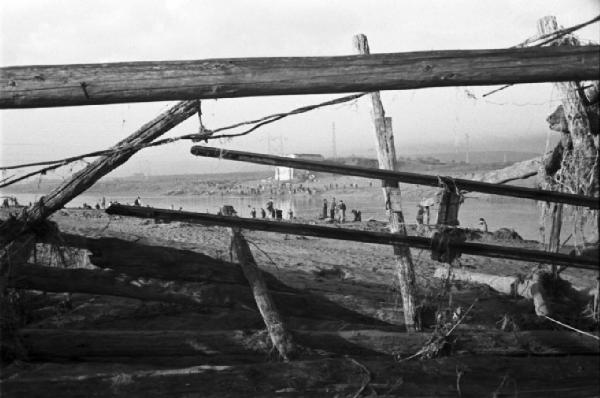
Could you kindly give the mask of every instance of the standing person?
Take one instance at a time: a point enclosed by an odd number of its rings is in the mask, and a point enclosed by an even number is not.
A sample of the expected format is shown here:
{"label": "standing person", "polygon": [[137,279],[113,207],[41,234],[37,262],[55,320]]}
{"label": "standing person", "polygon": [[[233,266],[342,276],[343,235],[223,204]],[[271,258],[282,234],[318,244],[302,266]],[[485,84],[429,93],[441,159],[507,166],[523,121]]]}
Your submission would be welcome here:
{"label": "standing person", "polygon": [[256,217],[256,209],[254,208],[253,207],[250,213],[251,213],[251,218],[255,219]]}
{"label": "standing person", "polygon": [[262,219],[266,218],[266,212],[264,208],[261,208],[261,217]]}
{"label": "standing person", "polygon": [[271,198],[266,204],[266,209],[270,217],[274,219],[275,217],[275,211],[273,201]]}
{"label": "standing person", "polygon": [[141,206],[141,200],[139,196],[134,200],[134,206]]}
{"label": "standing person", "polygon": [[289,220],[293,220],[293,210],[290,208],[288,212],[288,216]]}
{"label": "standing person", "polygon": [[106,207],[106,201],[105,197],[102,197],[101,204],[102,209],[105,209]]}
{"label": "standing person", "polygon": [[340,211],[340,219],[341,223],[343,223],[345,222],[345,218],[346,206],[342,199],[341,201],[340,199],[339,209]]}
{"label": "standing person", "polygon": [[417,223],[419,226],[423,224],[424,220],[424,212],[425,214],[424,206],[420,205],[417,205],[418,209],[417,215],[416,218]]}
{"label": "standing person", "polygon": [[333,221],[335,219],[336,207],[336,202],[335,197],[333,197],[331,202],[330,211],[330,217]]}
{"label": "standing person", "polygon": [[322,218],[325,219],[326,219],[328,214],[327,209],[328,208],[327,199],[323,199],[323,203]]}

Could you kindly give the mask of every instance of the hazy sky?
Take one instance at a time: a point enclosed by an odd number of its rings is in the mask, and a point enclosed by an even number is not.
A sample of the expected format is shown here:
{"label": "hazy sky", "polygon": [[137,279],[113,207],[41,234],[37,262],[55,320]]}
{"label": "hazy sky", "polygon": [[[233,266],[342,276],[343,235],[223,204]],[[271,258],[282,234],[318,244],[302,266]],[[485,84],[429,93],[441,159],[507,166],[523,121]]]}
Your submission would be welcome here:
{"label": "hazy sky", "polygon": [[[337,1],[310,0],[294,1],[210,1],[166,0],[160,1],[2,0],[0,4],[1,26],[1,66],[20,65],[275,56],[316,56],[353,54],[352,38],[355,33],[366,33],[373,53],[452,49],[507,48],[536,34],[536,21],[544,15],[556,15],[561,26],[569,26],[588,20],[600,13],[600,0],[523,0]],[[470,99],[464,87],[383,92],[383,101],[388,115],[392,117],[398,153],[421,152],[450,152],[464,143],[468,134],[472,149],[530,150],[542,148],[548,131],[545,119],[561,100],[550,84],[516,86],[484,99],[480,98],[490,87],[468,87],[478,100]],[[164,102],[0,111],[2,151],[0,161],[2,165],[57,158],[109,147],[174,103]],[[250,136],[223,143],[213,141],[210,145],[263,152],[267,152],[269,136],[273,153],[312,152],[330,156],[332,152],[332,123],[335,123],[338,155],[374,155],[373,134],[368,98],[352,104],[332,107],[289,118],[259,130]],[[336,97],[340,95],[243,98],[203,101],[204,124],[211,128],[287,110]],[[158,174],[229,171],[241,166],[233,162],[200,160],[189,155],[190,142],[140,152],[113,175],[123,175],[139,172]],[[195,132],[198,126],[197,118],[192,118],[170,132],[169,136]],[[599,26],[595,24],[577,33],[582,39],[600,41]],[[54,176],[66,176],[72,171],[65,167]]]}

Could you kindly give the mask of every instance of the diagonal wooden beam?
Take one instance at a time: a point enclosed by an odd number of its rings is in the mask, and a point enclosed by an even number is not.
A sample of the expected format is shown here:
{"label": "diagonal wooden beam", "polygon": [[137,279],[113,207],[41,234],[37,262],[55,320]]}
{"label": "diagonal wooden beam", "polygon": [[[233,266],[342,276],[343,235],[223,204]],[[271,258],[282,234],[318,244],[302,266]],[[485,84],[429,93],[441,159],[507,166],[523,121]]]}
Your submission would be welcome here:
{"label": "diagonal wooden beam", "polygon": [[[315,161],[231,150],[226,150],[219,148],[200,146],[192,146],[191,151],[192,155],[248,162],[252,163],[287,167],[339,174],[406,183],[439,187],[441,182],[448,180],[455,184],[461,190],[544,201],[555,202],[598,209],[600,205],[598,198],[561,192],[487,182],[456,178],[398,171],[358,167],[323,161]],[[508,179],[513,179],[515,174],[513,168],[507,168],[507,173],[500,173],[494,172],[476,175],[475,178],[485,179],[489,181],[502,181]],[[538,163],[533,161],[530,165],[534,166]],[[527,176],[533,172],[525,174]]]}

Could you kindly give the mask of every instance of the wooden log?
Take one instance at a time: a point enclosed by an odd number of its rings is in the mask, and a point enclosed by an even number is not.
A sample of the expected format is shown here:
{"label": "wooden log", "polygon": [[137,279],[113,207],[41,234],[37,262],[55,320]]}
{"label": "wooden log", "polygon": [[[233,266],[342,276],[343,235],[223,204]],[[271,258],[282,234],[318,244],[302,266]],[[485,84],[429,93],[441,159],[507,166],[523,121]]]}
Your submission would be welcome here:
{"label": "wooden log", "polygon": [[446,267],[438,267],[434,273],[434,277],[442,279],[448,279],[450,271],[450,279],[463,281],[471,283],[484,284],[501,293],[528,298],[533,300],[535,313],[539,316],[550,316],[549,302],[545,297],[545,292],[542,283],[542,273],[535,273],[531,279],[523,280],[522,278],[514,276],[502,276],[475,272],[462,269],[452,269],[450,270]]}
{"label": "wooden log", "polygon": [[106,270],[101,271],[85,269],[64,269],[24,263],[14,267],[6,282],[7,287],[19,289],[39,290],[49,292],[62,292],[96,294],[133,298],[143,300],[161,301],[196,306],[230,306],[237,302],[253,303],[248,292],[240,289],[234,285],[208,284],[194,286],[194,288],[176,287],[171,283],[140,279]]}
{"label": "wooden log", "polygon": [[[30,358],[37,360],[124,358],[143,357],[196,357],[207,360],[212,357],[217,360],[221,357],[246,357],[248,361],[262,361],[270,349],[265,340],[266,336],[259,330],[227,330],[205,331],[157,330],[149,331],[46,329],[24,329],[17,332]],[[515,332],[458,330],[452,336],[454,340],[450,351],[457,355],[484,355],[515,356],[530,355],[543,356],[593,354],[600,354],[600,348],[595,340],[575,332],[561,331],[523,331]],[[293,331],[295,340],[306,348],[341,355],[353,355],[367,357],[388,356],[407,357],[419,351],[432,336],[428,333],[404,333],[375,330],[356,330],[352,331]]]}
{"label": "wooden log", "polygon": [[[393,245],[396,267],[403,307],[406,330],[413,331],[419,328],[417,308],[417,294],[416,279],[410,249],[405,245]],[[380,93],[377,91],[370,93],[372,104],[376,146],[379,168],[393,171],[397,170],[397,162],[391,118],[387,118],[380,97]],[[390,232],[402,236],[407,236],[401,201],[401,192],[397,181],[383,181],[383,195],[385,207],[388,214]],[[369,55],[370,51],[366,35],[360,34],[354,37],[355,50],[362,55]]]}
{"label": "wooden log", "polygon": [[348,358],[334,358],[284,363],[266,363],[246,365],[212,366],[206,365],[172,368],[117,364],[56,364],[30,365],[25,369],[19,369],[12,377],[0,382],[0,388],[7,397],[118,397],[146,398],[159,397],[235,397],[270,396],[303,397],[356,396],[359,391],[382,397],[482,397],[486,396],[553,397],[567,398],[598,395],[599,384],[596,376],[599,369],[597,358],[586,356],[557,357],[550,360],[546,358],[506,358],[470,356],[398,363],[391,361],[358,361]]}
{"label": "wooden log", "polygon": [[[277,156],[230,150],[219,148],[200,146],[192,146],[191,151],[192,155],[248,162],[253,163],[287,167],[370,178],[379,179],[385,181],[440,187],[440,181],[455,184],[460,190],[545,201],[555,202],[588,207],[595,209],[600,208],[598,198],[561,192],[508,185],[499,185],[503,178],[509,180],[515,179],[514,173],[510,174],[483,175],[483,177],[500,180],[496,183],[476,181],[457,178],[387,170],[366,168],[339,164],[331,162],[289,158]],[[519,174],[519,178],[534,175],[530,170],[523,174]]]}
{"label": "wooden log", "polygon": [[[235,256],[249,284],[257,306],[267,329],[271,341],[283,359],[287,361],[295,355],[296,348],[292,337],[286,329],[284,322],[277,309],[272,299],[262,274],[257,265],[248,243],[243,236],[240,228],[230,228],[231,240],[231,249]],[[234,216],[234,214],[225,214],[228,216]]]}
{"label": "wooden log", "polygon": [[[210,214],[121,205],[113,205],[106,210],[108,214],[175,221],[227,227],[239,227],[244,229],[259,230],[280,233],[319,237],[323,238],[392,245],[401,244],[416,248],[425,249],[431,249],[431,239],[418,236],[401,236],[389,233],[341,228],[333,228],[326,226],[295,223],[285,223],[266,220],[227,217]],[[480,255],[492,257],[534,262],[550,262],[571,267],[596,270],[600,267],[595,259],[581,256],[571,256],[565,254],[511,247],[507,247],[470,242],[452,243],[453,247],[465,254]]]}
{"label": "wooden log", "polygon": [[[39,224],[54,212],[63,207],[74,198],[89,188],[101,178],[125,162],[139,150],[133,149],[100,157],[57,187],[51,192],[43,197],[19,217],[19,222],[7,228],[2,228],[0,238],[0,246],[5,246],[0,259],[0,277],[7,276],[6,264],[10,261],[9,256],[15,256],[15,246],[12,242],[20,237],[24,239],[33,240],[35,235],[30,229]],[[117,144],[114,148],[129,145],[136,145],[148,143],[165,133],[197,112],[198,108],[198,101],[186,101],[177,104],[143,126],[131,135]]]}
{"label": "wooden log", "polygon": [[[204,280],[202,285],[176,284],[153,280],[140,280],[137,274],[122,274],[118,272],[104,270],[74,269],[55,268],[29,264],[20,264],[14,270],[13,276],[6,279],[7,287],[53,292],[60,292],[108,295],[146,300],[163,301],[195,306],[228,306],[239,304],[251,308],[256,308],[255,300],[244,279],[243,284],[229,283],[216,283],[210,280]],[[382,326],[389,325],[389,314],[395,306],[391,303],[389,308],[373,308],[371,312],[366,311],[362,303],[298,291],[288,288],[288,291],[271,291],[275,303],[285,316],[344,321],[351,323],[361,323],[367,325]],[[145,277],[160,278],[162,273],[144,273]],[[379,315],[384,315],[384,319],[380,319]]]}
{"label": "wooden log", "polygon": [[44,107],[154,101],[272,95],[335,93],[380,90],[397,90],[430,87],[506,84],[593,79],[597,77],[599,60],[598,45],[575,48],[539,48],[432,51],[380,54],[367,56],[242,58],[187,61],[139,62],[77,65],[28,66],[3,67],[0,71],[0,108]]}

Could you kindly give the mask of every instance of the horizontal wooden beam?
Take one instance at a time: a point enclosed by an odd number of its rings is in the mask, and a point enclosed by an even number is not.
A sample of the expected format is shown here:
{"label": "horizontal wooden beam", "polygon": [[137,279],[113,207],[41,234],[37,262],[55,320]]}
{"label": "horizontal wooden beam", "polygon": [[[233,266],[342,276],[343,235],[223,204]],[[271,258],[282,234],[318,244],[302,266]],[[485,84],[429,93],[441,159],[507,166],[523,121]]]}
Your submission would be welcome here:
{"label": "horizontal wooden beam", "polygon": [[[247,355],[249,359],[261,361],[271,348],[268,344],[260,344],[256,337],[262,330],[227,330],[205,331],[173,330],[134,331],[128,330],[80,330],[58,329],[23,329],[18,333],[29,357],[41,359],[72,358],[190,356],[206,357]],[[491,331],[470,331],[462,330],[456,332],[454,346],[456,351],[473,354],[510,356],[531,355],[599,354],[600,348],[594,339],[574,332],[562,331],[527,331],[513,332]],[[299,330],[292,332],[298,343],[305,347],[342,355],[383,356],[409,356],[419,351],[431,339],[431,333],[405,333],[370,329],[368,330],[314,331]]]}
{"label": "horizontal wooden beam", "polygon": [[17,66],[0,68],[0,109],[42,107],[195,99],[275,95],[336,93],[383,90],[400,90],[433,87],[509,84],[597,79],[600,65],[599,46],[434,51],[327,57],[245,58],[150,62],[67,65]]}
{"label": "horizontal wooden beam", "polygon": [[553,191],[508,185],[504,185],[464,179],[415,173],[350,166],[331,162],[309,160],[223,149],[219,148],[200,146],[192,146],[191,153],[196,156],[209,157],[276,166],[284,166],[293,168],[378,179],[385,181],[389,181],[440,187],[442,182],[455,184],[457,188],[462,190],[544,201],[561,203],[598,209],[600,205],[600,200],[596,198]]}
{"label": "horizontal wooden beam", "polygon": [[[253,219],[162,209],[148,207],[117,205],[112,205],[106,210],[108,214],[194,223],[230,227],[238,227],[246,229],[280,233],[319,237],[323,238],[392,245],[400,244],[422,249],[431,249],[432,239],[418,236],[401,236],[390,233],[339,228],[324,226]],[[600,268],[595,259],[521,248],[499,246],[468,242],[451,245],[464,254],[478,255],[532,262],[550,263],[578,268],[597,270]]]}
{"label": "horizontal wooden beam", "polygon": [[0,389],[6,398],[19,397],[37,398],[46,397],[74,398],[95,395],[105,397],[154,398],[167,396],[177,398],[196,396],[220,398],[277,396],[294,397],[360,396],[359,392],[366,389],[371,396],[402,397],[453,397],[518,396],[519,398],[552,397],[568,398],[597,396],[600,385],[597,377],[600,367],[596,356],[531,357],[520,358],[472,355],[400,362],[393,360],[357,360],[344,357],[285,362],[268,361],[260,363],[211,366],[196,362],[191,366],[179,357],[178,364],[168,368],[141,364],[89,363],[30,363],[17,369],[12,376],[0,381]]}

